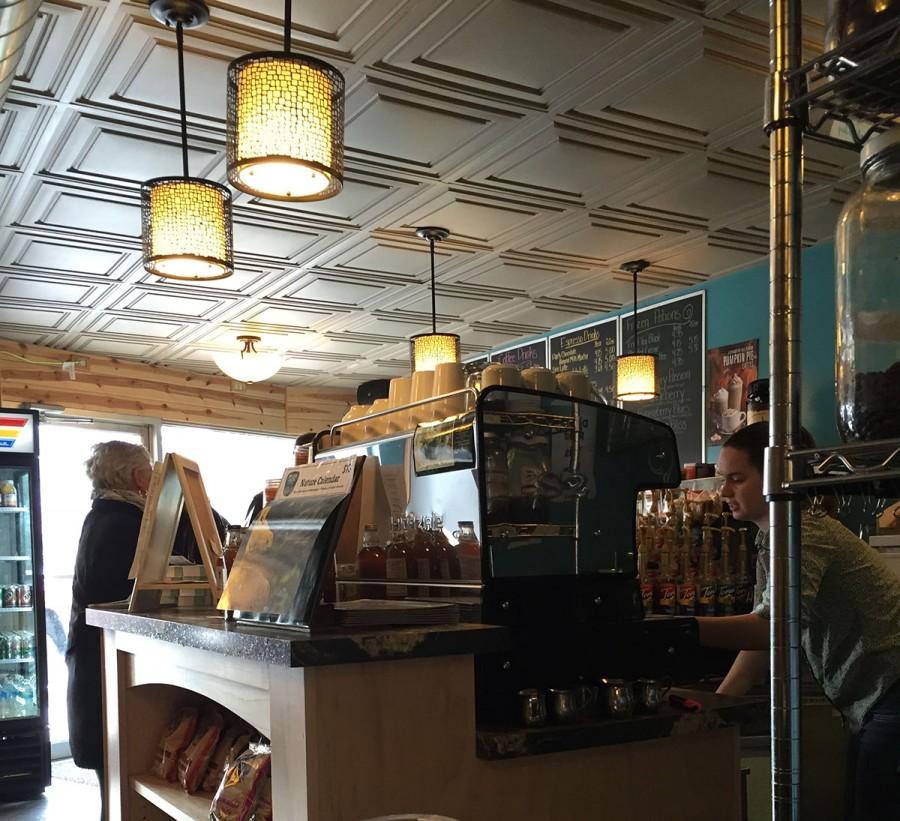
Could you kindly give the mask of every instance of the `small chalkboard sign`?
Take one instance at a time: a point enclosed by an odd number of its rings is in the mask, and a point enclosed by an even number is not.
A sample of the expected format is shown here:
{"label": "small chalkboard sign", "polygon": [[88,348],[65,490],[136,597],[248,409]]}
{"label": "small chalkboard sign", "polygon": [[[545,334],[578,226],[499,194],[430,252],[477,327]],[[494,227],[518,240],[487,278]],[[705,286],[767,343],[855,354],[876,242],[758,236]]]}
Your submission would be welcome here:
{"label": "small chalkboard sign", "polygon": [[[704,426],[705,334],[705,292],[701,292],[660,303],[638,311],[638,352],[657,354],[657,377],[660,396],[658,400],[636,403],[630,409],[667,424],[674,429],[682,462],[703,462],[705,445]],[[621,353],[634,353],[634,316],[621,316]]]}
{"label": "small chalkboard sign", "polygon": [[551,369],[555,372],[576,371],[586,374],[593,386],[595,394],[611,404],[615,401],[616,360],[617,354],[618,318],[614,317],[594,324],[579,327],[550,337],[549,341]]}
{"label": "small chalkboard sign", "polygon": [[529,343],[494,352],[490,356],[491,362],[513,365],[522,369],[533,367],[547,367],[547,339],[540,339]]}

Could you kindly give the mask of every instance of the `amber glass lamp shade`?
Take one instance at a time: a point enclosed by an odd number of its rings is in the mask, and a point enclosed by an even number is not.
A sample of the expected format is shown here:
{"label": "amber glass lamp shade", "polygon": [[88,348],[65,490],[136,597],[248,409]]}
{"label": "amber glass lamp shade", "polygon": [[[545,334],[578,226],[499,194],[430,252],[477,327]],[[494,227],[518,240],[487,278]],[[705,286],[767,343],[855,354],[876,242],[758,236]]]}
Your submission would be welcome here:
{"label": "amber glass lamp shade", "polygon": [[309,201],[326,199],[340,193],[343,183],[344,80],[340,72],[328,64],[310,57],[283,52],[260,52],[243,56],[229,64],[227,87],[227,160],[229,181],[236,188],[255,197],[289,201]]}
{"label": "amber glass lamp shade", "polygon": [[460,337],[455,334],[428,333],[414,336],[410,338],[410,359],[412,371],[433,371],[438,364],[445,363],[456,363],[460,361]]}
{"label": "amber glass lamp shade", "polygon": [[233,274],[233,247],[230,191],[226,187],[207,180],[187,177],[164,177],[147,180],[141,187],[143,242],[143,263],[146,270],[161,277],[182,280],[216,280],[225,278]]}
{"label": "amber glass lamp shade", "polygon": [[658,398],[659,394],[656,382],[656,355],[650,354],[632,354],[617,357],[617,375],[616,398],[621,401],[644,401]]}

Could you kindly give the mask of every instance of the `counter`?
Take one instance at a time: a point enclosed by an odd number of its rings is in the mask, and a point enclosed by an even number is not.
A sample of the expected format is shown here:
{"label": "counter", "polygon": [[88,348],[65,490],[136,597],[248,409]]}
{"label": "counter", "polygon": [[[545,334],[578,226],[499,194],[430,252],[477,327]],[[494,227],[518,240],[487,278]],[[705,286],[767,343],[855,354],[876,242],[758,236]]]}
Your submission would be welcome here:
{"label": "counter", "polygon": [[273,804],[278,821],[357,821],[400,812],[439,813],[463,821],[541,821],[600,817],[632,819],[721,821],[740,818],[738,723],[745,702],[701,694],[704,712],[690,716],[666,708],[659,715],[529,730],[475,726],[474,655],[506,649],[506,629],[472,624],[376,630],[336,629],[312,635],[261,626],[225,625],[215,611],[163,611],[139,615],[106,606],[88,609],[87,622],[104,630],[104,689],[110,819],[206,819],[209,797],[184,795],[179,788],[148,775],[160,734],[176,704],[203,696],[232,711],[271,739]]}

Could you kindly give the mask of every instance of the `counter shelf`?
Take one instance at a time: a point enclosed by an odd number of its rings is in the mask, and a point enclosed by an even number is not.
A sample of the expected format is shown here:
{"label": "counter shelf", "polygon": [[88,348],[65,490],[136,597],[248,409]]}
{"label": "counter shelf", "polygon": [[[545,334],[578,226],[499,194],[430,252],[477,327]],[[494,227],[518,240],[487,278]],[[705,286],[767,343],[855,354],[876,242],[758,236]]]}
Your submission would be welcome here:
{"label": "counter shelf", "polygon": [[[736,817],[740,800],[736,762],[738,733],[730,715],[712,706],[700,716],[661,714],[618,722],[602,721],[524,731],[506,724],[476,722],[475,660],[507,650],[510,631],[485,625],[359,631],[335,630],[332,635],[303,636],[257,626],[226,625],[214,615],[174,610],[141,614],[107,607],[87,609],[87,622],[103,629],[108,778],[112,821],[169,817],[184,821],[208,818],[208,795],[191,796],[149,774],[158,738],[175,707],[201,695],[238,715],[271,740],[273,810],[281,821],[331,821],[367,818],[417,809],[472,821],[542,821],[552,817],[582,818],[585,806],[602,806],[611,817],[645,817],[647,796],[633,788],[634,772],[652,772],[659,795],[678,796],[678,808],[653,816],[670,821],[688,816],[710,820]],[[565,755],[541,755],[554,749]]]}
{"label": "counter shelf", "polygon": [[501,760],[563,752],[594,747],[624,744],[705,732],[734,725],[758,726],[768,718],[768,697],[731,697],[685,688],[673,688],[671,692],[703,704],[702,711],[695,713],[680,710],[663,703],[658,712],[621,718],[598,717],[565,723],[550,723],[537,727],[507,726],[492,724],[479,724],[477,731],[478,756],[486,760]]}

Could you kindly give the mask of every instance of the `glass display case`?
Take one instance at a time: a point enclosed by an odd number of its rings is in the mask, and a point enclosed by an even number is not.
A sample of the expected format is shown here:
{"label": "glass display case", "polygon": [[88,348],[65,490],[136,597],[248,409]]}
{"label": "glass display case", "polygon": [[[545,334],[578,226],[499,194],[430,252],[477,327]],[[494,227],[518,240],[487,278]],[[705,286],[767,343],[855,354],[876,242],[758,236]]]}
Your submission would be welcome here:
{"label": "glass display case", "polygon": [[44,607],[38,476],[38,420],[35,411],[0,410],[0,733],[3,737],[4,754],[0,756],[0,801],[39,792],[49,783],[49,740],[46,695]]}

